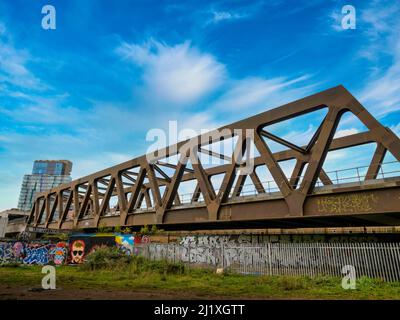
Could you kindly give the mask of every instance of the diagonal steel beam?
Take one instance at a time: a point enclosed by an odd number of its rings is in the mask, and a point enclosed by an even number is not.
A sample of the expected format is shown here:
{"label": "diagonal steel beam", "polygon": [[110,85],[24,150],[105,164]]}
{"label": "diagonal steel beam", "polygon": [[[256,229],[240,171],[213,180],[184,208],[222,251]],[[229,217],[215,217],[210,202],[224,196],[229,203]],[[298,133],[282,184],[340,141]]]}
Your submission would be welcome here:
{"label": "diagonal steel beam", "polygon": [[199,147],[198,150],[200,152],[220,159],[223,160],[230,162],[232,162],[232,158],[228,156],[221,154],[218,153],[211,150],[209,150]]}
{"label": "diagonal steel beam", "polygon": [[378,175],[382,163],[387,152],[387,150],[382,144],[378,143],[372,159],[370,164],[366,175],[365,180],[376,179]]}
{"label": "diagonal steel beam", "polygon": [[276,142],[289,148],[302,154],[306,154],[306,150],[286,140],[275,135],[264,130],[260,130],[260,135],[265,137]]}

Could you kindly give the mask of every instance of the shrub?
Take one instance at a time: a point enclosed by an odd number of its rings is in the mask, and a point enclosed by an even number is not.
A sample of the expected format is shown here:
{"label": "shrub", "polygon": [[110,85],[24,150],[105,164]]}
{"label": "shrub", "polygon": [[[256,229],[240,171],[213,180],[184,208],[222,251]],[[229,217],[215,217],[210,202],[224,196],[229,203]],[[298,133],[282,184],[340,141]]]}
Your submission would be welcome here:
{"label": "shrub", "polygon": [[125,267],[129,265],[131,258],[122,252],[116,247],[101,247],[86,256],[85,263],[80,266],[85,270],[110,269],[117,269]]}
{"label": "shrub", "polygon": [[121,231],[123,234],[131,234],[132,232],[132,230],[128,227],[124,227],[126,228],[122,228]]}
{"label": "shrub", "polygon": [[165,275],[168,274],[182,274],[185,272],[185,268],[184,264],[180,262],[176,263],[172,263],[165,260],[156,261],[148,260],[142,257],[133,256],[131,263],[131,268],[135,273],[150,272],[154,272]]}
{"label": "shrub", "polygon": [[155,234],[158,232],[158,229],[156,225],[153,225],[151,228],[151,229],[150,233],[154,235]]}
{"label": "shrub", "polygon": [[295,277],[293,277],[287,276],[289,277],[284,277],[280,278],[279,284],[282,289],[286,291],[297,290],[305,289],[306,287],[306,285],[304,279]]}
{"label": "shrub", "polygon": [[67,233],[63,233],[59,234],[45,234],[40,238],[44,240],[59,241],[67,241],[69,237],[69,234]]}
{"label": "shrub", "polygon": [[155,225],[152,225],[150,229],[149,226],[145,225],[140,229],[140,234],[145,235],[154,235],[162,231],[161,229],[157,229],[159,228]]}
{"label": "shrub", "polygon": [[103,222],[102,224],[101,222],[98,228],[98,232],[101,233],[113,232],[113,228],[111,227],[107,227],[105,223]]}
{"label": "shrub", "polygon": [[128,256],[116,247],[101,247],[86,256],[85,262],[80,267],[84,270],[119,270],[123,269],[128,270],[130,274],[139,274],[148,272],[153,273],[157,273],[162,275],[175,274],[185,274],[185,265],[181,262],[174,263],[163,260],[155,261],[146,259],[140,256]]}
{"label": "shrub", "polygon": [[144,235],[148,235],[150,232],[150,231],[147,225],[143,226],[140,230],[140,233]]}

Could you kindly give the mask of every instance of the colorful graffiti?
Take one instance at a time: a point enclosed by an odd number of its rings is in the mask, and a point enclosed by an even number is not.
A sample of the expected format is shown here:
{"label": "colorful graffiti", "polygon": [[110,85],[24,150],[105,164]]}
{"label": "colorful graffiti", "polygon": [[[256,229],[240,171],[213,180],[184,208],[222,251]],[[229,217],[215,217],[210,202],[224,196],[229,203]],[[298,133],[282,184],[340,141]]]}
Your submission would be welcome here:
{"label": "colorful graffiti", "polygon": [[62,265],[65,263],[66,263],[68,256],[68,246],[66,242],[60,242],[59,244],[58,242],[54,248],[53,247],[50,253],[52,255],[53,259],[55,265]]}
{"label": "colorful graffiti", "polygon": [[71,236],[68,242],[58,242],[54,243],[48,242],[26,242],[20,241],[0,242],[0,264],[13,263],[20,263],[28,265],[43,265],[52,264],[56,265],[71,264],[82,264],[85,260],[85,256],[101,247],[110,246],[117,246],[123,252],[128,255],[136,254],[134,249],[137,244],[150,242],[148,237],[135,236],[128,234],[76,234]]}
{"label": "colorful graffiti", "polygon": [[24,244],[21,242],[15,242],[13,246],[13,253],[15,257],[20,258],[22,255],[23,257],[24,251]]}
{"label": "colorful graffiti", "polygon": [[121,251],[128,255],[132,255],[133,253],[134,246],[135,242],[135,237],[132,235],[119,235],[115,237],[115,240],[116,244],[120,249]]}
{"label": "colorful graffiti", "polygon": [[44,245],[44,246],[39,245],[37,246],[27,246],[25,250],[26,252],[25,258],[23,258],[23,263],[26,264],[34,264],[45,265],[49,263],[49,250],[48,245]]}
{"label": "colorful graffiti", "polygon": [[29,265],[37,264],[40,265],[44,265],[52,263],[56,264],[56,265],[64,263],[66,256],[66,250],[62,250],[66,246],[65,242],[55,244],[49,243],[24,243],[19,241],[17,242],[0,242],[0,264],[11,263],[21,263]]}
{"label": "colorful graffiti", "polygon": [[80,264],[84,262],[87,255],[95,250],[100,247],[105,246],[116,246],[116,235],[112,234],[77,234],[70,237],[69,241],[70,245],[70,263],[75,264]]}
{"label": "colorful graffiti", "polygon": [[85,242],[82,240],[76,240],[71,243],[70,251],[71,255],[71,263],[75,264],[79,264],[83,262],[83,259],[85,251]]}
{"label": "colorful graffiti", "polygon": [[13,254],[12,244],[10,243],[0,243],[0,264],[6,263],[9,262],[13,262],[14,257]]}

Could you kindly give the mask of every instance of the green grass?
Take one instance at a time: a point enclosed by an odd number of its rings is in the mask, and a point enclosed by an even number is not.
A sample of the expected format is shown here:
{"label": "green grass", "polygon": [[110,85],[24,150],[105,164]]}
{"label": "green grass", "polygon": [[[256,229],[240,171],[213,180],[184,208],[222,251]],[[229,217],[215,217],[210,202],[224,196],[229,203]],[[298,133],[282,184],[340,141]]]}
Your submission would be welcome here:
{"label": "green grass", "polygon": [[[341,279],[332,277],[313,277],[259,276],[230,274],[218,275],[210,270],[181,268],[179,264],[171,264],[164,261],[158,262],[151,262],[140,259],[134,259],[124,265],[115,266],[111,269],[99,269],[91,270],[86,267],[66,266],[57,267],[57,287],[68,289],[136,290],[177,292],[181,297],[186,292],[208,297],[219,296],[238,298],[288,298],[311,299],[400,299],[400,283],[388,283],[378,280],[366,278],[357,279],[357,286],[355,290],[344,290],[341,286]],[[0,284],[12,287],[40,287],[42,275],[40,266],[26,266],[12,267],[2,266],[0,270]]]}

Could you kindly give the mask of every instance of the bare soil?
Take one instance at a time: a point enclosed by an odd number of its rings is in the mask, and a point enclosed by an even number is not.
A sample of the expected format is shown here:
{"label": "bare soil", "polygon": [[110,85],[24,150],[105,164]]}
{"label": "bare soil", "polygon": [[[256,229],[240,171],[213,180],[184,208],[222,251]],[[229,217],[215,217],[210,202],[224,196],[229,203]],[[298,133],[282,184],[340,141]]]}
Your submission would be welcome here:
{"label": "bare soil", "polygon": [[164,291],[134,290],[136,291],[120,290],[109,290],[87,289],[68,289],[58,288],[54,290],[44,290],[40,288],[35,288],[23,286],[8,286],[0,284],[0,300],[184,300],[182,299],[189,300],[206,299],[225,300],[232,299],[232,297],[211,295],[206,295],[196,294],[188,292]]}

